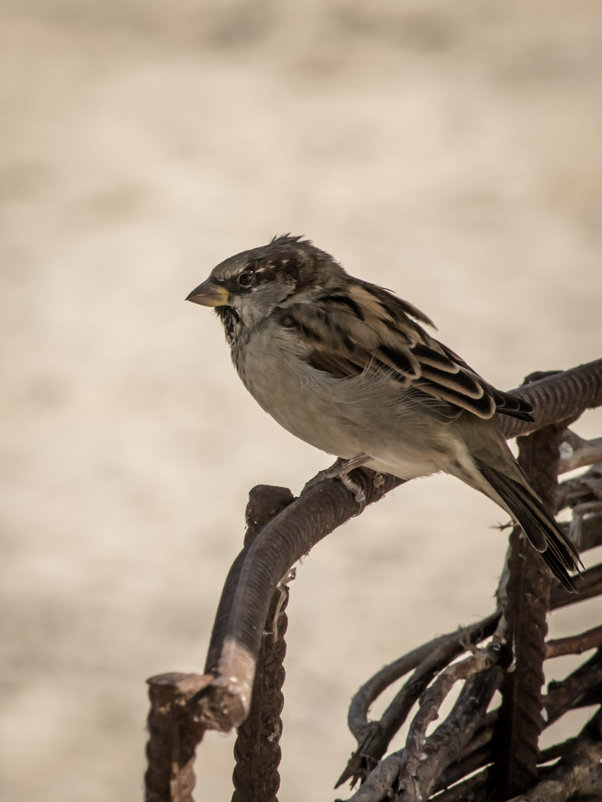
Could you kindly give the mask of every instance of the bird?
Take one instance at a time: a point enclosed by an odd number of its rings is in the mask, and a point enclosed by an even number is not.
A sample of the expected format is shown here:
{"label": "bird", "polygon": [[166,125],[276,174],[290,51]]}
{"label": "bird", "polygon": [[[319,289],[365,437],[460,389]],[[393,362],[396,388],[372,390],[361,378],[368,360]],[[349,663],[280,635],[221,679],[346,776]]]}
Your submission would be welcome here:
{"label": "bird", "polygon": [[530,404],[489,384],[459,356],[427,331],[436,327],[422,311],[383,287],[349,275],[334,257],[301,236],[286,234],[274,237],[268,244],[246,250],[222,261],[185,299],[214,309],[223,326],[234,366],[246,388],[265,411],[294,436],[337,458],[332,474],[346,481],[350,469],[361,466],[406,480],[441,472],[453,475],[490,498],[516,521],[562,585],[572,591],[576,588],[570,573],[578,570],[579,554],[534,491],[499,430],[495,413],[532,421]]}

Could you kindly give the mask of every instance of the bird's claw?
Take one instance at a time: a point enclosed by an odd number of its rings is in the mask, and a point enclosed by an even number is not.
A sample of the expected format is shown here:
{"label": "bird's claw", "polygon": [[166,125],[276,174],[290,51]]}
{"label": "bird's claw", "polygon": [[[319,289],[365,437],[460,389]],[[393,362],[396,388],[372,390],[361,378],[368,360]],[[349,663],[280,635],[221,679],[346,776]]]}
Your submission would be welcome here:
{"label": "bird's claw", "polygon": [[338,477],[343,484],[353,495],[357,504],[364,504],[366,501],[366,495],[364,491],[357,482],[356,482],[347,474],[343,474]]}
{"label": "bird's claw", "polygon": [[330,479],[339,479],[348,490],[353,494],[355,501],[359,504],[364,504],[366,501],[366,495],[363,489],[349,475],[350,471],[365,464],[371,458],[365,454],[361,454],[357,456],[349,459],[338,458],[333,465],[326,469],[321,471],[305,485],[304,490],[308,490],[323,481]]}

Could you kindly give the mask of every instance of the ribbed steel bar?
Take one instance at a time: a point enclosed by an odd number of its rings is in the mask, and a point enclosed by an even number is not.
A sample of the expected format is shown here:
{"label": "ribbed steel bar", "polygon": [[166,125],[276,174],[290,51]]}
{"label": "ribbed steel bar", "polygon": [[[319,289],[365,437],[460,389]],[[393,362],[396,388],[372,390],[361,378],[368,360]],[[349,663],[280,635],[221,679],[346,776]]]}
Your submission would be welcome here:
{"label": "ribbed steel bar", "polygon": [[[496,737],[498,744],[496,755],[495,768],[505,799],[521,793],[534,785],[537,779],[537,769],[539,753],[538,740],[543,727],[541,690],[544,680],[543,668],[552,576],[519,527],[515,526],[510,537],[509,576],[503,607],[508,645],[513,650],[514,670],[506,674],[502,686],[502,702]],[[550,425],[528,436],[519,437],[519,462],[533,486],[546,506],[553,510],[562,427]]]}
{"label": "ribbed steel bar", "polygon": [[529,433],[548,425],[578,417],[584,410],[602,405],[602,358],[567,370],[549,375],[512,390],[512,394],[529,402],[533,406],[534,422],[523,421],[501,415],[497,416],[500,429],[507,438]]}

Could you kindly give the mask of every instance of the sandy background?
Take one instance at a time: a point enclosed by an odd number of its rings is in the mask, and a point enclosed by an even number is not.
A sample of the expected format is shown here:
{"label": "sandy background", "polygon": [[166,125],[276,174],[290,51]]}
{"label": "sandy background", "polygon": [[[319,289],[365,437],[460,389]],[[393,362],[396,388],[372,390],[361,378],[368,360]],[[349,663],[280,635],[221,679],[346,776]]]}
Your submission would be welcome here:
{"label": "sandy background", "polygon": [[[289,485],[296,491],[329,459],[280,431],[250,400],[232,370],[220,327],[212,314],[182,300],[219,260],[285,231],[309,235],[357,274],[390,287],[435,318],[442,338],[492,381],[509,389],[534,369],[564,368],[602,355],[602,14],[599,2],[508,1],[501,4],[429,1],[190,2],[66,0],[1,0],[0,5],[0,191],[2,566],[2,686],[0,796],[7,800],[130,800],[141,796],[147,676],[166,670],[200,670],[222,579],[241,542],[247,489],[258,482]],[[353,744],[344,723],[348,698],[371,673],[406,649],[487,613],[506,544],[491,527],[504,518],[493,505],[450,478],[412,483],[333,535],[304,561],[292,590],[281,802],[327,800]],[[197,800],[228,800],[232,739],[209,734],[201,751]],[[560,631],[599,622],[600,609],[590,605],[559,620]],[[585,417],[580,432],[600,435],[602,413]]]}

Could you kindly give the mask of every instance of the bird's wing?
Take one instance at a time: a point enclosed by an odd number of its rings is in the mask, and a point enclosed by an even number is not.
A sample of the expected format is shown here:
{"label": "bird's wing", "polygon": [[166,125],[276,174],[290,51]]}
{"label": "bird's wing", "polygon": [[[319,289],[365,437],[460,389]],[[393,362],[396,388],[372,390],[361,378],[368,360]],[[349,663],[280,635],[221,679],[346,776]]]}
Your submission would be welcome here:
{"label": "bird's wing", "polygon": [[307,345],[303,357],[311,367],[341,379],[356,376],[365,371],[383,372],[407,391],[428,397],[430,407],[434,401],[444,417],[453,417],[465,410],[483,419],[491,418],[496,411],[530,421],[530,408],[526,403],[493,388],[476,373],[457,355],[426,332],[419,323],[432,325],[430,320],[416,308],[385,290],[370,283],[354,280],[342,291],[326,292],[307,303],[295,303],[281,310],[281,325],[298,329]]}

